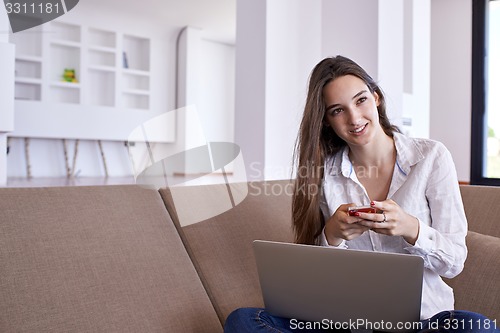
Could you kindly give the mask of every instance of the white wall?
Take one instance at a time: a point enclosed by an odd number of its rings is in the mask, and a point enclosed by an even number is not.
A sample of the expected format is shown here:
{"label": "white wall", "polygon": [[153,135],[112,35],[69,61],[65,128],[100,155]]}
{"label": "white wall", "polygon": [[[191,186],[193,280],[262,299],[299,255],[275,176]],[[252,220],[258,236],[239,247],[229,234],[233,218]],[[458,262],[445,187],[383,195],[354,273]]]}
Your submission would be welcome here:
{"label": "white wall", "polygon": [[[429,39],[425,29],[417,31],[425,21],[430,22],[430,13],[425,11],[425,5],[429,6],[429,1],[408,0],[410,5],[419,8],[408,12],[417,28],[406,32],[411,38],[411,43],[405,43],[405,6],[403,2],[391,0],[355,0],[351,1],[333,0],[320,0],[312,2],[271,0],[252,1],[248,0],[239,0],[237,24],[236,101],[236,142],[242,146],[250,178],[261,179],[285,178],[290,176],[291,157],[305,101],[309,73],[322,58],[342,54],[359,63],[382,87],[385,92],[389,117],[394,124],[401,126],[404,113],[413,116],[414,112],[405,110],[404,76],[406,72],[413,74],[408,78],[412,91],[407,95],[418,101],[422,112],[428,115],[429,105],[428,91],[429,79],[424,75],[413,75],[417,72],[429,72]],[[420,48],[418,43],[428,43]],[[414,56],[422,61],[413,61]],[[424,18],[414,17],[423,14]]]}
{"label": "white wall", "polygon": [[378,32],[379,28],[378,19],[378,0],[322,0],[322,53],[323,57],[334,56],[340,54],[350,58],[355,61],[360,65],[374,78],[378,78]]}
{"label": "white wall", "polygon": [[322,22],[322,53],[325,57],[340,54],[352,59],[365,69],[381,86],[386,95],[387,111],[391,121],[397,125],[401,125],[403,102],[403,23],[403,2],[390,0],[356,0],[352,1],[334,0],[323,0]]}
{"label": "white wall", "polygon": [[[333,0],[322,0],[321,5],[321,27],[319,32],[322,56],[342,54],[352,58],[362,66],[377,80],[385,91],[388,102],[388,113],[393,123],[401,127],[403,117],[412,119],[412,127],[407,129],[410,136],[427,137],[441,141],[449,148],[456,163],[459,180],[468,182],[470,165],[470,103],[471,5],[470,0],[409,0],[405,2],[390,0],[355,0],[351,1]],[[269,138],[272,126],[266,127],[269,118],[273,124],[284,119],[271,105],[278,105],[285,100],[279,89],[287,86],[288,82],[272,87],[267,80],[265,92],[262,92],[264,71],[274,78],[280,76],[281,66],[293,68],[293,54],[309,46],[294,44],[294,39],[312,38],[312,45],[317,35],[312,28],[297,35],[297,30],[286,21],[293,13],[294,3],[282,4],[278,1],[259,2],[259,9],[242,0],[237,5],[242,8],[238,21],[238,47],[245,58],[245,69],[236,70],[250,75],[253,79],[244,81],[237,78],[237,128],[239,118],[246,120],[239,123],[255,129],[252,144],[246,143],[250,150],[250,160],[271,167],[286,166],[289,161],[286,157],[289,141],[273,144],[273,140]],[[267,15],[266,26],[257,23],[258,15],[249,11],[256,10],[260,16]],[[289,71],[289,81],[304,79],[296,73]],[[266,47],[266,63],[262,64],[261,54]],[[262,116],[262,101],[264,99],[267,111]],[[292,138],[294,129],[287,132],[284,138]],[[295,113],[300,103],[295,105],[287,104]],[[252,92],[238,96],[238,91],[246,91],[253,88]],[[273,30],[274,21],[284,31]],[[271,15],[274,7],[276,12],[281,11],[280,16]],[[277,66],[275,60],[281,56],[282,63]],[[267,129],[263,144],[262,128]],[[307,17],[318,18],[311,11]],[[288,93],[290,104],[295,97]],[[253,72],[248,68],[251,61]],[[237,132],[236,136],[245,137]],[[274,158],[272,164],[269,155]],[[285,51],[290,56],[284,57]],[[317,7],[314,3],[311,10]],[[246,45],[239,44],[244,40]]]}
{"label": "white wall", "polygon": [[[432,138],[443,142],[450,150],[456,163],[459,179],[469,181],[470,159],[470,86],[471,0],[406,0],[403,7],[388,0],[318,0],[313,2],[273,0],[238,0],[237,13],[237,27],[235,110],[234,129],[230,124],[217,121],[209,115],[214,111],[203,113],[207,136],[216,140],[230,137],[233,130],[234,140],[242,149],[248,172],[271,178],[287,177],[283,171],[290,166],[291,151],[304,101],[308,74],[316,62],[325,56],[345,54],[361,64],[374,78],[378,79],[393,104],[389,111],[392,118],[398,120],[403,116],[412,118],[412,135]],[[166,111],[174,109],[174,96],[175,40],[179,30],[160,22],[116,12],[116,8],[101,7],[98,11],[82,2],[72,11],[73,15],[81,15],[90,25],[127,26],[143,33],[151,32],[165,41],[162,52],[156,55],[158,61],[164,61],[167,69],[158,75],[168,78],[161,87]],[[34,177],[65,176],[62,143],[57,140],[31,140],[31,157]],[[81,151],[89,157],[79,156],[77,164],[81,176],[103,175],[96,142],[80,143]],[[126,151],[122,142],[105,142],[105,147],[111,176],[130,174]],[[8,176],[25,176],[24,145],[22,139],[11,139],[11,152],[8,159]],[[401,21],[410,11],[412,20],[411,30]],[[379,34],[392,29],[393,36],[389,38]],[[232,51],[211,50],[205,52],[228,54]],[[254,162],[260,165],[256,170],[250,169],[248,165]],[[396,58],[387,57],[396,46]],[[209,66],[205,78],[215,75]],[[397,43],[393,44],[390,38],[397,38]],[[210,100],[211,96],[207,94],[203,98]],[[219,103],[231,103],[228,99]]]}
{"label": "white wall", "polygon": [[376,78],[383,90],[386,96],[387,114],[392,123],[400,127],[402,124],[403,102],[404,82],[404,42],[403,38],[404,30],[404,12],[403,1],[387,0],[378,0],[378,68],[378,75]]}
{"label": "white wall", "polygon": [[[471,23],[472,11],[471,0],[410,0],[403,2],[388,0],[356,0],[352,1],[332,0],[324,0],[323,5],[323,56],[343,54],[352,58],[365,68],[380,84],[384,90],[389,101],[389,114],[392,121],[399,125],[402,117],[411,118],[412,126],[409,130],[410,136],[425,137],[443,142],[449,149],[455,162],[459,180],[466,181],[470,180],[471,86]],[[411,15],[411,27],[405,26],[404,16]],[[355,16],[357,24],[351,24]]]}
{"label": "white wall", "polygon": [[[141,16],[127,9],[126,5],[121,8],[100,6],[97,12],[93,3],[83,1],[69,13],[61,17],[63,21],[151,38],[151,66],[152,70],[150,83],[151,95],[151,117],[175,109],[176,90],[175,81],[176,55],[176,41],[180,29],[160,20]],[[231,113],[221,121],[222,113],[234,109],[234,84],[231,80],[232,75],[234,80],[234,46],[199,40],[200,52],[194,52],[198,68],[202,70],[192,81],[202,82],[202,86],[195,94],[199,95],[201,104],[206,103],[208,109],[202,114],[207,136],[214,141],[232,141],[233,133],[233,121]],[[30,138],[29,143],[29,151],[32,177],[66,177],[66,171],[62,139],[44,139]],[[93,177],[104,176],[104,170],[97,142],[80,140],[75,170],[75,174],[81,177]],[[133,172],[127,149],[123,142],[107,141],[102,143],[110,176],[130,176]],[[25,142],[23,138],[12,137],[10,141],[11,150],[8,159],[8,177],[23,177],[27,175],[26,169]],[[174,154],[185,149],[186,140],[178,140],[184,133],[177,135],[178,142],[164,145],[167,155]],[[70,164],[72,164],[75,140],[69,139],[67,143]],[[53,119],[46,119],[47,122],[58,121]],[[208,92],[200,95],[199,91]],[[219,98],[224,93],[225,99]],[[198,113],[204,111],[202,106]],[[219,75],[225,75],[224,80]],[[193,141],[188,135],[187,139]],[[215,112],[215,116],[209,115]],[[223,82],[224,86],[218,83]]]}
{"label": "white wall", "polygon": [[456,165],[459,181],[470,181],[471,91],[471,57],[472,31],[472,7],[471,0],[431,0],[431,7],[432,18],[431,25],[431,83],[430,88],[431,92],[430,99],[431,106],[430,115],[430,137],[444,143],[450,151]]}
{"label": "white wall", "polygon": [[280,179],[292,177],[292,159],[295,142],[306,98],[308,78],[312,69],[321,59],[321,22],[319,18],[321,11],[321,1],[317,0],[305,2],[301,0],[273,0],[267,2],[267,9],[266,72],[266,99],[265,108],[266,112],[265,123],[265,179]]}

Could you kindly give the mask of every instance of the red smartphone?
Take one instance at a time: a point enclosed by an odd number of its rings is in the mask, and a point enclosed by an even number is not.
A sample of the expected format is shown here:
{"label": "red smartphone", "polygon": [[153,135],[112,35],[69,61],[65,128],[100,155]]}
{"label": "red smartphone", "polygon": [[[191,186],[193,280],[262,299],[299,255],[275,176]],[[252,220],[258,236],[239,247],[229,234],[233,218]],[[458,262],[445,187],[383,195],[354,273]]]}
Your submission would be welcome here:
{"label": "red smartphone", "polygon": [[357,212],[370,213],[377,213],[377,208],[370,206],[355,206],[353,207],[348,207],[348,214],[351,216],[355,216],[356,211]]}

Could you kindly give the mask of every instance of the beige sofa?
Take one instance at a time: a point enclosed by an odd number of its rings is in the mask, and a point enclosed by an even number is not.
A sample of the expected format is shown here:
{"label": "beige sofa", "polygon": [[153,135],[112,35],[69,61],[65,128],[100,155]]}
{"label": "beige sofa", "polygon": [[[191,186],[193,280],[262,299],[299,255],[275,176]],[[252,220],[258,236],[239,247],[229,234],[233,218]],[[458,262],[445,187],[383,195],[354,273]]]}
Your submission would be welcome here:
{"label": "beige sofa", "polygon": [[[222,332],[225,318],[236,307],[263,306],[251,246],[253,239],[291,241],[290,214],[291,185],[286,181],[249,183],[234,187],[223,185],[199,186],[156,190],[134,185],[82,187],[38,188],[0,188],[0,332]],[[500,321],[500,254],[500,188],[461,186],[470,228],[468,237],[469,255],[463,273],[449,282],[456,290],[456,308],[477,311]],[[231,204],[224,213],[194,224],[182,226],[176,206],[197,212],[228,199],[228,192]],[[237,206],[237,197],[246,197]]]}

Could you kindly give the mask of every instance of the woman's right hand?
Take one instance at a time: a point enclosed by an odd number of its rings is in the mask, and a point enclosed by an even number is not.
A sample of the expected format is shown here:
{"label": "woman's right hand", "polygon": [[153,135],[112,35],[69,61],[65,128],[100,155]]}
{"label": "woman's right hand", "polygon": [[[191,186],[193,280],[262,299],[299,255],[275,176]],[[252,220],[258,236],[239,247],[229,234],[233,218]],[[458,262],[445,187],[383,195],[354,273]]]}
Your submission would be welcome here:
{"label": "woman's right hand", "polygon": [[330,245],[337,246],[341,244],[343,240],[351,240],[358,237],[370,229],[370,228],[357,223],[363,220],[358,217],[348,215],[348,207],[354,206],[354,204],[344,204],[339,206],[333,215],[326,221],[324,230],[326,239]]}

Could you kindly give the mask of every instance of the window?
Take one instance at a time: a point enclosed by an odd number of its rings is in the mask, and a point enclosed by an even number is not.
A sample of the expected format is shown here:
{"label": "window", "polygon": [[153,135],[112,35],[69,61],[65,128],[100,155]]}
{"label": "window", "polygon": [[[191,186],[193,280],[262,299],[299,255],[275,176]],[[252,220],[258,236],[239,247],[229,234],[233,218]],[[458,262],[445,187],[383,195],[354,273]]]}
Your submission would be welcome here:
{"label": "window", "polygon": [[500,99],[499,95],[500,89],[500,0],[473,0],[473,24],[472,57],[472,111],[471,184],[492,185],[500,185]]}

